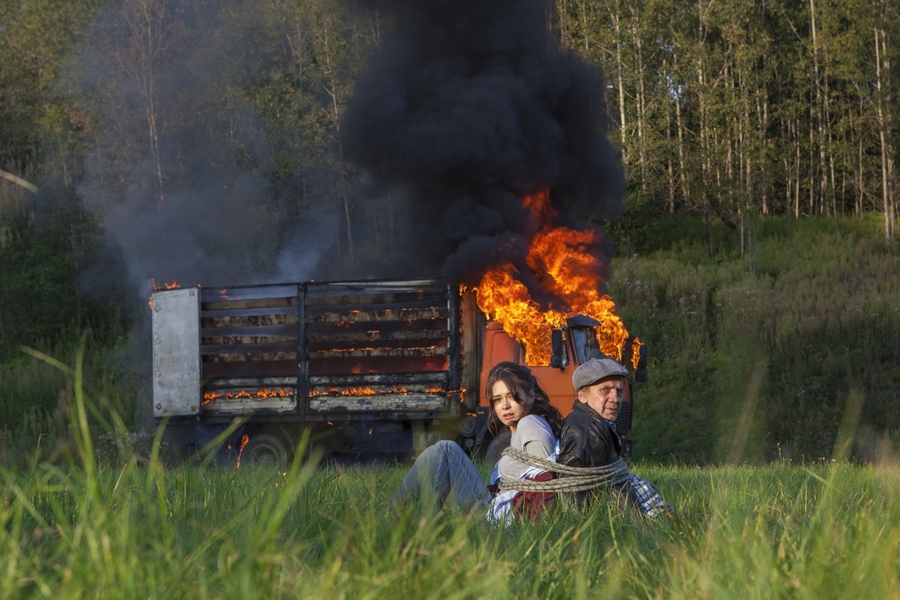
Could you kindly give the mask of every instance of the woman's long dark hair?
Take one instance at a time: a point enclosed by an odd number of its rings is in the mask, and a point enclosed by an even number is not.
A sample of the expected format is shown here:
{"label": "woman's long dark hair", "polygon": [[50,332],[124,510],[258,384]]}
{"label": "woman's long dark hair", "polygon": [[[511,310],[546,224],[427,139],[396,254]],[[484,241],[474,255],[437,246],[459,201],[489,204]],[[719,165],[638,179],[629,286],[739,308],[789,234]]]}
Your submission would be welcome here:
{"label": "woman's long dark hair", "polygon": [[488,424],[488,431],[495,436],[508,427],[502,424],[494,411],[493,392],[493,385],[499,381],[503,381],[511,392],[518,403],[526,408],[526,415],[533,414],[544,418],[550,426],[554,436],[558,439],[562,425],[562,417],[560,412],[550,404],[549,397],[539,384],[531,372],[527,367],[511,362],[501,362],[494,366],[489,373],[486,384],[485,393],[489,407]]}

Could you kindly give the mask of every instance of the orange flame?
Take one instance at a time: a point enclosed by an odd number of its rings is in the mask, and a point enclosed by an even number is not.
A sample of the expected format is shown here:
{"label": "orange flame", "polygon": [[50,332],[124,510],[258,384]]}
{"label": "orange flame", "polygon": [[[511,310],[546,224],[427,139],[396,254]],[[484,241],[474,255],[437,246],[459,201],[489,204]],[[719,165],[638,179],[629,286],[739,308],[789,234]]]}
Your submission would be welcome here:
{"label": "orange flame", "polygon": [[237,459],[236,463],[236,467],[240,469],[241,463],[241,459],[242,453],[245,447],[250,439],[248,435],[244,434],[240,439]]}
{"label": "orange flame", "polygon": [[[180,285],[175,281],[169,283],[165,283],[161,286],[157,284],[154,278],[150,278],[149,282],[153,291],[158,291],[164,289],[168,290],[175,289],[179,289]],[[153,301],[152,296],[148,300],[148,305],[152,311],[153,305]]]}
{"label": "orange flame", "polygon": [[644,344],[638,339],[640,338],[635,337],[632,344],[632,354],[631,361],[633,369],[637,370],[640,362],[640,349]]}
{"label": "orange flame", "polygon": [[151,278],[149,281],[153,291],[157,291],[165,289],[167,290],[176,289],[180,289],[180,284],[175,281],[164,283],[160,285],[157,284],[154,278]]}
{"label": "orange flame", "polygon": [[528,365],[548,365],[551,357],[551,329],[564,326],[567,317],[583,314],[595,319],[602,324],[594,329],[601,352],[620,360],[628,333],[618,316],[614,314],[615,305],[609,296],[599,292],[603,265],[588,249],[602,241],[599,229],[580,231],[554,225],[558,213],[550,204],[549,189],[523,197],[523,203],[543,225],[532,240],[525,263],[549,295],[558,298],[559,306],[542,306],[532,298],[526,287],[519,278],[520,272],[511,264],[505,264],[486,273],[477,287],[477,303],[488,318],[498,321],[506,332],[524,345]]}
{"label": "orange flame", "polygon": [[203,393],[203,399],[202,404],[208,404],[214,400],[223,399],[227,400],[238,399],[255,399],[259,400],[276,397],[285,398],[293,397],[294,393],[293,390],[280,388],[276,389],[262,388],[252,392],[247,390],[233,391],[229,391],[222,393],[215,391],[207,391]]}
{"label": "orange flame", "polygon": [[361,387],[350,387],[339,390],[333,386],[325,390],[314,390],[309,393],[310,397],[326,396],[331,395],[354,396],[366,396],[379,394],[398,393],[406,393],[407,389],[402,386],[393,386],[393,390],[376,390],[369,386]]}
{"label": "orange flame", "polygon": [[[400,385],[395,385],[390,388],[386,388],[377,390],[369,386],[344,388],[339,390],[331,385],[328,389],[320,390],[313,390],[309,392],[309,397],[334,396],[369,396],[381,394],[406,394],[415,393]],[[429,387],[425,389],[425,393],[430,394],[441,394],[446,392],[443,388],[437,387]]]}

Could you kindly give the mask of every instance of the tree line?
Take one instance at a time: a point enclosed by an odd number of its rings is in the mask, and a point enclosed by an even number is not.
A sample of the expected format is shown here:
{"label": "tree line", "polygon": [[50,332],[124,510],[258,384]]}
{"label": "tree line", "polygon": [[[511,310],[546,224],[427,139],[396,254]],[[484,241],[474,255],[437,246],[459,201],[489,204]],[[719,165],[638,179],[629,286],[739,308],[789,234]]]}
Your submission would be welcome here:
{"label": "tree line", "polygon": [[897,59],[900,25],[895,4],[886,0],[808,0],[776,2],[757,0],[703,0],[699,2],[612,0],[602,3],[583,0],[559,0],[556,27],[564,44],[603,66],[608,79],[609,103],[619,127],[615,133],[628,171],[629,203],[658,211],[687,211],[734,225],[760,214],[840,215],[883,212],[885,238],[894,238],[897,207]]}
{"label": "tree line", "polygon": [[[363,174],[342,158],[341,119],[357,78],[374,59],[390,24],[382,13],[339,0],[0,0],[0,169],[42,186],[46,201],[2,179],[3,245],[32,238],[23,233],[43,210],[72,221],[56,227],[58,242],[70,255],[68,276],[76,287],[90,288],[98,237],[122,197],[138,195],[160,208],[202,178],[240,190],[239,176],[249,174],[262,182],[264,199],[245,242],[265,261],[286,241],[290,226],[317,219],[334,239],[337,256],[349,261],[389,260],[390,242],[403,228],[390,200],[376,204],[359,192]],[[546,21],[560,45],[603,67],[608,83],[608,108],[618,127],[609,134],[619,145],[627,173],[628,215],[640,222],[668,213],[684,213],[741,230],[743,244],[752,249],[755,218],[763,214],[828,215],[883,213],[885,238],[893,239],[897,208],[896,137],[900,100],[896,91],[900,23],[895,6],[887,0],[703,0],[696,2],[649,0],[557,0]]]}
{"label": "tree line", "polygon": [[[562,44],[603,67],[609,84],[609,108],[619,128],[610,135],[619,142],[629,176],[629,203],[650,204],[671,212],[681,209],[731,219],[747,213],[838,214],[876,210],[885,214],[886,236],[892,237],[897,181],[895,170],[898,97],[895,89],[900,18],[889,0],[794,0],[779,3],[751,0],[685,2],[652,0],[559,0],[548,22]],[[166,139],[199,117],[208,130],[206,143],[278,183],[297,172],[301,163],[322,159],[341,161],[340,118],[355,81],[388,26],[375,10],[366,12],[335,0],[203,1],[189,4],[178,0],[38,0],[3,0],[0,4],[0,120],[3,126],[0,156],[8,172],[51,174],[68,182],[78,180],[81,161],[95,153],[102,122],[114,102],[135,121],[130,141],[122,131],[119,145],[133,148],[121,160],[150,159],[155,192],[161,201],[174,174],[164,172]],[[203,94],[173,102],[165,81],[170,64],[202,50],[211,66],[227,57],[241,66],[212,72],[194,71]],[[250,159],[234,132],[241,127],[240,108],[250,108],[265,124],[270,157]],[[91,85],[71,80],[73,56],[93,52],[104,56]],[[339,202],[345,228],[361,209],[348,197]]]}

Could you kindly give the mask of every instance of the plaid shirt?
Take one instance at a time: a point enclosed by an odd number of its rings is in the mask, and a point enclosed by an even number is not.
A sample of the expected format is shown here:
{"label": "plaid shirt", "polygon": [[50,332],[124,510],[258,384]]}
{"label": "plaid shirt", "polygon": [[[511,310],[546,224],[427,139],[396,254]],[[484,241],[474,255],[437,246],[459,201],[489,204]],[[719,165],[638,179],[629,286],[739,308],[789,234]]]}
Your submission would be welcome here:
{"label": "plaid shirt", "polygon": [[626,484],[633,499],[642,513],[649,517],[655,517],[665,512],[669,512],[673,511],[672,507],[667,504],[663,499],[661,495],[649,481],[635,474],[630,473]]}
{"label": "plaid shirt", "polygon": [[[648,481],[639,475],[632,473],[628,473],[628,479],[625,483],[631,498],[641,511],[643,513],[649,517],[654,517],[665,512],[671,512],[675,510],[662,499],[662,494]],[[616,422],[605,419],[609,426],[618,436],[619,432],[616,429]]]}
{"label": "plaid shirt", "polygon": [[[642,477],[630,472],[626,484],[632,499],[639,508],[643,514],[649,517],[655,517],[665,512],[672,512],[673,508],[664,501],[661,495],[649,481]],[[615,421],[606,420],[612,430],[617,433]]]}

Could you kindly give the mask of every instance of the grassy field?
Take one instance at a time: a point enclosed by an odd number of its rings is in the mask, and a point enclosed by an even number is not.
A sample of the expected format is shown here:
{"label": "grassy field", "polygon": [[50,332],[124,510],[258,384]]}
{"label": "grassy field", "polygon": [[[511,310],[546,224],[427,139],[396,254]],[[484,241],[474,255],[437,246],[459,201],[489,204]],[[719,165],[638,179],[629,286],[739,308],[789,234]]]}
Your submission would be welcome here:
{"label": "grassy field", "polygon": [[703,468],[637,464],[632,468],[654,481],[675,509],[674,516],[651,521],[629,518],[603,503],[583,512],[561,506],[537,522],[497,529],[478,517],[437,512],[424,505],[396,513],[387,498],[404,474],[403,468],[316,468],[295,466],[287,471],[147,467],[131,462],[118,466],[83,465],[61,469],[40,464],[23,472],[4,471],[0,528],[0,589],[4,598],[258,598],[305,597],[340,598],[583,598],[588,597],[781,598],[900,597],[900,474],[894,469],[852,466],[846,463]]}
{"label": "grassy field", "polygon": [[[127,433],[114,456],[97,451],[97,436],[91,433],[90,414],[109,430],[128,432],[115,410],[99,411],[84,394],[83,352],[77,353],[74,369],[47,356],[38,356],[65,375],[72,400],[65,410],[68,444],[57,446],[50,462],[37,447],[31,465],[0,468],[0,598],[279,598],[283,597],[372,598],[590,597],[791,598],[900,597],[900,473],[891,466],[859,466],[846,462],[854,437],[855,417],[844,418],[831,459],[804,465],[785,460],[763,466],[679,466],[637,461],[631,469],[654,481],[675,512],[650,521],[626,514],[601,501],[586,509],[560,505],[537,521],[498,528],[482,517],[444,512],[427,503],[397,510],[388,500],[405,472],[405,467],[324,467],[297,461],[286,470],[163,466],[157,439],[148,458],[135,452]],[[736,456],[747,438],[738,437],[732,443]]]}
{"label": "grassy field", "polygon": [[[650,344],[652,380],[638,389],[634,426],[635,460],[631,469],[653,481],[676,510],[670,519],[635,520],[602,503],[585,512],[561,505],[536,523],[496,529],[479,517],[443,513],[426,506],[396,512],[387,501],[405,469],[295,466],[285,471],[161,466],[156,456],[133,452],[134,435],[108,436],[109,431],[133,431],[147,399],[137,376],[147,357],[128,357],[128,344],[89,336],[84,343],[32,344],[62,361],[24,354],[0,366],[0,598],[247,598],[548,597],[816,598],[900,597],[900,471],[896,470],[900,433],[900,308],[900,249],[881,243],[867,220],[824,221],[771,219],[760,226],[753,274],[746,258],[724,243],[713,257],[703,248],[676,241],[645,256],[617,258],[612,290],[626,324]],[[88,403],[81,387],[90,389],[97,403]]]}
{"label": "grassy field", "polygon": [[[857,467],[844,461],[853,440],[853,419],[844,420],[832,461],[809,465],[727,466],[705,468],[638,463],[632,469],[654,481],[675,511],[669,516],[646,520],[600,501],[585,510],[561,504],[534,523],[518,522],[507,528],[490,525],[483,516],[440,511],[430,502],[397,509],[388,500],[406,471],[404,467],[337,468],[296,461],[286,470],[162,465],[159,432],[149,457],[140,457],[125,434],[117,455],[100,461],[87,415],[98,412],[83,391],[83,352],[78,353],[73,369],[46,356],[40,357],[67,375],[74,400],[66,412],[71,444],[60,449],[52,462],[40,461],[38,449],[30,467],[2,469],[0,501],[0,595],[4,598],[352,598],[611,597],[768,598],[889,597],[900,595],[900,476],[894,467]],[[127,433],[125,423],[110,410],[110,429]]]}

